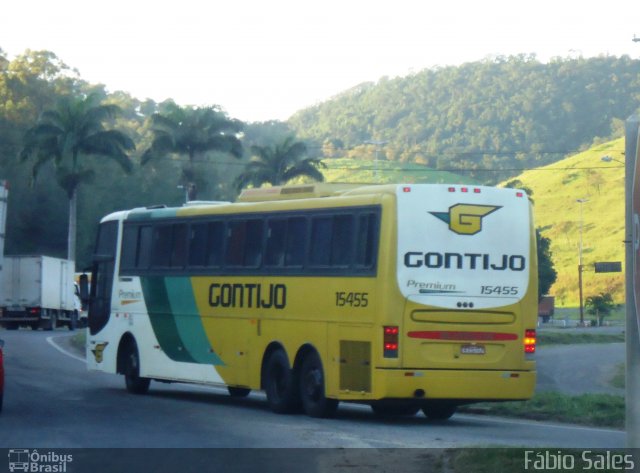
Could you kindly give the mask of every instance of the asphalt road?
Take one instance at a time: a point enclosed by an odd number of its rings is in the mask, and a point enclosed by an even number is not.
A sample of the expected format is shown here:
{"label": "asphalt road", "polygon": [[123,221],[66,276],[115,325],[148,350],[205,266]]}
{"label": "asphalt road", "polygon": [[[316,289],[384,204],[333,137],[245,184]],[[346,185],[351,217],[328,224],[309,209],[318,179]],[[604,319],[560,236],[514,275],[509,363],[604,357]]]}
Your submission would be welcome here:
{"label": "asphalt road", "polygon": [[612,386],[611,381],[617,372],[619,366],[625,363],[625,343],[603,343],[597,344],[543,346],[538,349],[537,358],[538,373],[537,380],[537,391],[557,391],[572,395],[587,393],[605,393],[625,396],[625,389]]}
{"label": "asphalt road", "polygon": [[450,421],[441,423],[430,421],[423,416],[386,420],[375,417],[367,406],[342,404],[335,419],[314,419],[301,415],[277,415],[270,412],[261,393],[252,394],[246,399],[233,399],[223,390],[187,385],[152,383],[149,395],[137,396],[125,392],[123,377],[87,371],[81,357],[67,350],[65,340],[69,335],[67,331],[46,332],[18,331],[0,331],[0,337],[5,340],[6,381],[4,410],[0,416],[0,448],[105,448],[189,448],[224,448],[228,447],[357,449],[362,448],[412,448],[417,449],[496,445],[530,447],[585,448],[611,448],[625,446],[625,432],[614,430],[457,414]]}
{"label": "asphalt road", "polygon": [[[537,391],[556,391],[572,395],[576,395],[584,393],[606,393],[624,396],[626,390],[612,386],[611,381],[626,360],[625,343],[600,343],[598,344],[586,344],[538,346],[536,357],[538,370],[537,383]],[[624,333],[624,326],[616,326],[592,328],[579,328],[561,329],[543,326],[538,331],[543,332],[555,332],[577,334],[582,333],[596,335]]]}

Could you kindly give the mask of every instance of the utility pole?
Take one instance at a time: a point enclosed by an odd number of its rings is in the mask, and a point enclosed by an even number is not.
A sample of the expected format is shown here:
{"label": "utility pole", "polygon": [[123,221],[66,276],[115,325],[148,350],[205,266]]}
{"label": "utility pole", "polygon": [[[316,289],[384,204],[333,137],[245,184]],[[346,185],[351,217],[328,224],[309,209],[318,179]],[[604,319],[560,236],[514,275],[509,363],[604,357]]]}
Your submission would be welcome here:
{"label": "utility pole", "polygon": [[583,293],[583,254],[583,204],[589,201],[585,198],[575,200],[580,204],[580,221],[579,234],[580,238],[579,243],[578,276],[579,284],[579,303],[580,325],[581,327],[584,326],[584,316]]}
{"label": "utility pole", "polygon": [[374,178],[375,184],[379,182],[378,170],[378,166],[379,152],[382,146],[383,146],[389,142],[386,140],[368,140],[363,142],[366,144],[377,146],[376,147],[374,163]]}

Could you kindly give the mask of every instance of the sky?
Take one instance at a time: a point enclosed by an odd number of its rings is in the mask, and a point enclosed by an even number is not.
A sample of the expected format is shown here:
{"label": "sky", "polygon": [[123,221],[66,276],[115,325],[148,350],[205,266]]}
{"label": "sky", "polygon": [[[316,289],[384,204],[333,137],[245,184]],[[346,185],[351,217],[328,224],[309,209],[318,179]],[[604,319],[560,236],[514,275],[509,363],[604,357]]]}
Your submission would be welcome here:
{"label": "sky", "polygon": [[181,105],[220,105],[231,117],[246,121],[286,120],[296,111],[317,104],[363,82],[406,75],[437,66],[457,65],[501,55],[534,54],[543,62],[555,57],[590,57],[605,55],[640,57],[640,42],[633,42],[634,35],[640,36],[640,1],[612,0],[603,3],[572,0],[441,0],[321,0],[182,0],[175,2],[137,0],[5,0],[0,14],[0,47],[10,59],[28,49],[53,51],[65,64],[76,69],[85,81],[104,84],[109,92],[122,90],[141,100],[148,98],[158,102],[171,98]]}

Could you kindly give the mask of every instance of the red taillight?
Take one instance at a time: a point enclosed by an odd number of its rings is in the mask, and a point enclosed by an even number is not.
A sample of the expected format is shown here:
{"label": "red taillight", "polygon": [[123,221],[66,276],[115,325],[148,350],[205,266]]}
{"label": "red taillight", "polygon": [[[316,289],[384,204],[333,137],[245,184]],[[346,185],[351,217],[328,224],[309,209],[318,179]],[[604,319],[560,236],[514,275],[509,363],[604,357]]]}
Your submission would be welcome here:
{"label": "red taillight", "polygon": [[526,329],[524,337],[524,347],[525,353],[530,354],[534,354],[536,350],[536,329]]}
{"label": "red taillight", "polygon": [[399,334],[399,330],[397,326],[385,326],[383,329],[384,336],[383,339],[383,356],[386,358],[398,358]]}
{"label": "red taillight", "polygon": [[32,315],[38,315],[40,313],[40,309],[39,307],[29,308],[29,313]]}

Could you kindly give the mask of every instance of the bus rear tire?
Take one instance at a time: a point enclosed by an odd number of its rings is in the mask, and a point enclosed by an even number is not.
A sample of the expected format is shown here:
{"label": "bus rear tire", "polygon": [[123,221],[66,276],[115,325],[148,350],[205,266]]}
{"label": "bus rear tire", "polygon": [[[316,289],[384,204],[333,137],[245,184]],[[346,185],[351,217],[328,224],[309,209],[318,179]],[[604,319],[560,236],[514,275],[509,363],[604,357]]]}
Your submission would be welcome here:
{"label": "bus rear tire", "polygon": [[293,412],[298,402],[293,373],[290,367],[288,359],[283,350],[276,350],[268,358],[265,368],[265,379],[264,383],[267,400],[269,406],[273,412],[283,414]]}
{"label": "bus rear tire", "polygon": [[334,416],[338,406],[338,401],[325,397],[325,379],[321,360],[318,354],[314,351],[306,355],[302,363],[300,374],[300,395],[304,412],[311,417],[322,418]]}
{"label": "bus rear tire", "polygon": [[145,394],[148,392],[151,380],[148,378],[143,378],[139,376],[140,364],[138,350],[135,341],[128,346],[124,361],[125,362],[124,373],[126,387],[128,392],[135,394]]}
{"label": "bus rear tire", "polygon": [[421,408],[426,417],[432,420],[446,420],[452,417],[455,413],[457,409],[457,405],[445,402],[434,402],[425,405]]}

